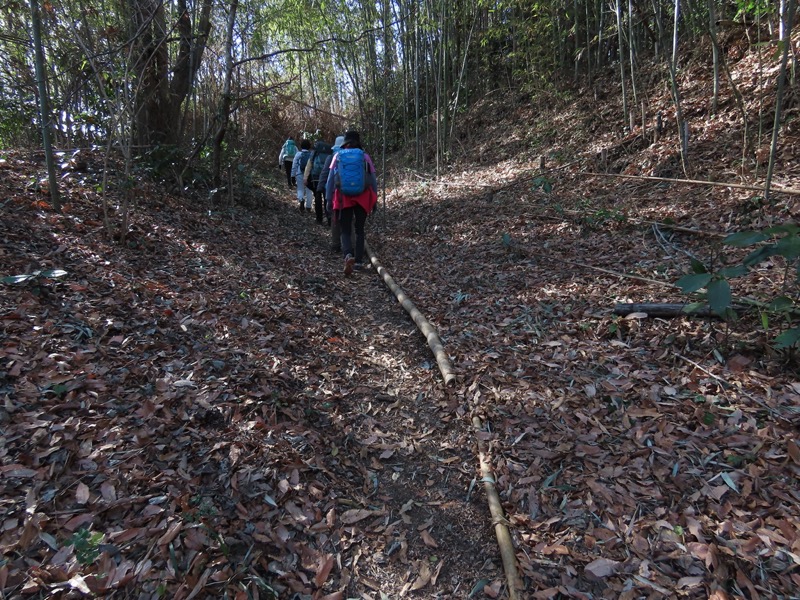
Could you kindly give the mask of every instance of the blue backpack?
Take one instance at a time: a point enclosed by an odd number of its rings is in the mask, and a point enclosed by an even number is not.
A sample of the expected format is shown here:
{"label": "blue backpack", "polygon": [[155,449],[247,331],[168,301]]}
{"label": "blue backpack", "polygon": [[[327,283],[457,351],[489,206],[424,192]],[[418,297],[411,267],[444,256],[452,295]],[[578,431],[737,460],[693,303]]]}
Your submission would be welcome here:
{"label": "blue backpack", "polygon": [[302,175],[304,173],[306,166],[311,154],[309,150],[302,150],[300,156],[298,163],[299,167],[299,171]]}
{"label": "blue backpack", "polygon": [[297,151],[297,148],[293,140],[287,140],[284,145],[285,157],[291,159],[294,157]]}
{"label": "blue backpack", "polygon": [[356,196],[364,192],[367,182],[367,164],[363,150],[356,148],[346,148],[339,151],[337,155],[337,160],[335,185],[345,196]]}

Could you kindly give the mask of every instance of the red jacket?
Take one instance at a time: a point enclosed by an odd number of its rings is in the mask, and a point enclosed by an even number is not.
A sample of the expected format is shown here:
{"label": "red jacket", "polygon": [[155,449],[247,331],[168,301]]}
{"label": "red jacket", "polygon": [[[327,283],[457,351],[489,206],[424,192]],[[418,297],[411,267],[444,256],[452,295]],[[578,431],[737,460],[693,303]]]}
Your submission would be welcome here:
{"label": "red jacket", "polygon": [[[334,210],[340,210],[344,208],[351,208],[357,204],[363,208],[367,214],[371,213],[377,203],[377,181],[375,175],[375,168],[370,156],[364,152],[364,157],[368,166],[368,171],[371,176],[367,183],[367,189],[359,195],[355,196],[346,196],[339,190],[334,188],[332,205]],[[332,177],[333,173],[336,168],[337,156],[334,155],[330,168],[330,176]]]}

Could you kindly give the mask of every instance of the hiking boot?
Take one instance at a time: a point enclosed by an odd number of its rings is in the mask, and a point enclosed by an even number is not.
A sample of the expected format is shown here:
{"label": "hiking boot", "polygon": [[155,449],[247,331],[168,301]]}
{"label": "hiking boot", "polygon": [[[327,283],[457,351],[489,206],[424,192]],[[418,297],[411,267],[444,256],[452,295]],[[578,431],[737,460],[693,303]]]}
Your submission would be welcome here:
{"label": "hiking boot", "polygon": [[363,263],[355,263],[353,267],[353,268],[356,272],[361,271],[365,268],[364,267]]}
{"label": "hiking boot", "polygon": [[304,212],[304,207],[301,203],[299,206],[299,210],[301,213]]}
{"label": "hiking boot", "polygon": [[347,276],[351,275],[353,271],[355,260],[352,255],[348,254],[345,258],[344,265],[344,274]]}

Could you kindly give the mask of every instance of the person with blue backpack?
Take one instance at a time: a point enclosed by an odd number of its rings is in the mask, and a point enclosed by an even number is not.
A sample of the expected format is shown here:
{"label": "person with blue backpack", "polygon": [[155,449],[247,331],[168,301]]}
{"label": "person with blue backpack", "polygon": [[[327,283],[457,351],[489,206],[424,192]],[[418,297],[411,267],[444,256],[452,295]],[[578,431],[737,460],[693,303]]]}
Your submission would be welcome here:
{"label": "person with blue backpack", "polygon": [[[365,249],[365,237],[364,228],[367,216],[372,212],[377,203],[377,181],[375,169],[372,159],[363,149],[359,132],[350,130],[346,132],[341,150],[332,157],[325,193],[332,201],[332,207],[338,218],[341,228],[341,246],[344,257],[344,275],[351,275],[353,271],[362,269]],[[350,230],[355,223],[355,249]]]}
{"label": "person with blue backpack", "polygon": [[323,224],[323,201],[324,191],[319,191],[319,181],[326,163],[326,159],[332,155],[332,146],[328,143],[320,140],[315,143],[314,149],[308,161],[304,174],[305,185],[312,190],[314,198],[314,207],[316,219],[316,223]]}
{"label": "person with blue backpack", "polygon": [[311,155],[310,149],[311,145],[310,140],[304,138],[301,143],[301,151],[296,154],[293,161],[291,173],[293,180],[296,180],[297,190],[297,196],[299,203],[299,208],[300,212],[311,211],[313,199],[313,191],[305,185],[304,176],[304,172],[309,159]]}
{"label": "person with blue backpack", "polygon": [[327,158],[318,182],[317,191],[323,194],[325,205],[325,213],[327,225],[331,228],[331,250],[335,253],[341,252],[341,228],[332,207],[332,202],[333,198],[326,193],[327,182],[330,171],[330,166],[334,155],[338,153],[344,143],[344,136],[340,135],[336,137],[332,152]]}
{"label": "person with blue backpack", "polygon": [[282,166],[285,170],[287,178],[287,183],[290,189],[294,188],[295,183],[292,179],[291,173],[293,161],[297,151],[296,145],[292,137],[289,137],[283,145],[279,154],[278,165],[280,169]]}

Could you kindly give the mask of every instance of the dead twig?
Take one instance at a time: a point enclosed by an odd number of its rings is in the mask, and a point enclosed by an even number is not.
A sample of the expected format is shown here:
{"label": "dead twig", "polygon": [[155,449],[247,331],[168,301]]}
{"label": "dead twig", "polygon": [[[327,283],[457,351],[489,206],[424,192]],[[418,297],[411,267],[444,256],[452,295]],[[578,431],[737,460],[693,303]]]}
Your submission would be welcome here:
{"label": "dead twig", "polygon": [[[734,387],[730,382],[716,375],[696,362],[680,354],[675,353],[675,356],[683,360],[717,381],[726,389],[730,389]],[[773,416],[790,423],[791,421],[782,415],[774,408],[770,406],[763,401],[759,399],[739,388],[737,388],[738,392],[750,400],[764,408]]]}

